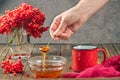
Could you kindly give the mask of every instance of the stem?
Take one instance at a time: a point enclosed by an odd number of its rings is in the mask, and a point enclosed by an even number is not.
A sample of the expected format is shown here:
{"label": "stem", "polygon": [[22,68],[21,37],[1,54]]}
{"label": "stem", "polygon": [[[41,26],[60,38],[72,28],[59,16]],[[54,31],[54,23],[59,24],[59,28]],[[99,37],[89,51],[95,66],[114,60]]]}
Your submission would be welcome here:
{"label": "stem", "polygon": [[6,47],[1,53],[0,58],[2,56],[5,51],[6,51],[8,47]]}
{"label": "stem", "polygon": [[6,59],[7,55],[8,53],[9,55],[10,50],[13,55],[13,52],[12,47],[11,49],[8,45],[2,52],[0,56],[1,57],[5,51],[5,53],[6,53],[3,59],[4,61]]}
{"label": "stem", "polygon": [[17,39],[17,42],[19,45],[20,41],[20,33],[18,29],[16,34],[17,34],[18,41]]}
{"label": "stem", "polygon": [[3,59],[3,62],[6,58],[9,50],[7,47],[6,52],[6,53]]}
{"label": "stem", "polygon": [[14,34],[13,32],[13,36],[9,39],[8,44],[8,45],[12,44],[16,36],[16,30]]}
{"label": "stem", "polygon": [[22,42],[23,40],[22,29],[17,29],[16,35],[17,33],[18,42],[17,40],[19,47],[20,45],[20,49],[22,49]]}
{"label": "stem", "polygon": [[[3,53],[5,53],[6,52],[4,59],[6,58],[7,54],[7,52],[5,51],[8,51],[10,44],[12,44],[16,36],[16,33],[13,33],[12,37],[9,39],[7,47],[2,51],[0,57],[2,57]],[[15,32],[15,31],[14,30],[14,32]]]}
{"label": "stem", "polygon": [[[1,52],[0,57],[4,56],[3,60],[5,60],[9,52],[10,52],[10,50],[13,55],[13,50],[9,47],[13,42],[16,37],[18,38],[18,42],[17,40],[19,47],[20,45],[20,49],[22,49],[23,35],[22,34],[23,30],[23,26],[20,30],[20,28],[17,28],[13,30],[12,37],[8,40],[8,44],[6,48]],[[4,52],[5,55],[3,55]]]}
{"label": "stem", "polygon": [[22,33],[23,31],[23,27],[20,31],[20,36],[21,34],[20,39],[20,49],[22,49],[22,47],[23,37]]}
{"label": "stem", "polygon": [[2,51],[0,57],[2,57],[4,52],[5,55],[3,59],[4,60],[5,60],[7,56],[9,51],[11,51],[12,55],[13,54],[13,50],[9,47],[13,42],[17,35],[16,32],[17,34],[17,29],[15,29],[12,34],[12,37],[8,40],[8,44],[6,48]]}

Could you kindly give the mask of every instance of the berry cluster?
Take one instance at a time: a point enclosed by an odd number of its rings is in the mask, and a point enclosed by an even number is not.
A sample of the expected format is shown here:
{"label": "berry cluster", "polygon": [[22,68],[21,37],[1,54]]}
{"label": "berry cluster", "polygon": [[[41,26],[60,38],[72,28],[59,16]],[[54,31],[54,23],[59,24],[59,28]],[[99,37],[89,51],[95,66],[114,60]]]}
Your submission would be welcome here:
{"label": "berry cluster", "polygon": [[23,68],[24,66],[21,60],[21,58],[20,58],[17,60],[13,61],[11,60],[11,56],[9,56],[7,60],[6,58],[6,60],[2,62],[1,68],[5,69],[4,70],[5,75],[7,73],[13,73],[15,77],[17,74],[18,73],[22,73],[23,72]]}
{"label": "berry cluster", "polygon": [[18,29],[18,30],[22,28],[26,31],[28,35],[33,36],[35,38],[40,38],[43,32],[47,31],[48,29],[48,27],[43,27],[42,25],[44,24],[45,18],[45,14],[44,14],[37,8],[33,8],[33,6],[31,5],[26,4],[28,3],[23,3],[17,7],[13,10],[9,11],[11,10],[6,11],[4,15],[0,16],[0,34],[12,34],[10,33],[14,32],[14,30]]}

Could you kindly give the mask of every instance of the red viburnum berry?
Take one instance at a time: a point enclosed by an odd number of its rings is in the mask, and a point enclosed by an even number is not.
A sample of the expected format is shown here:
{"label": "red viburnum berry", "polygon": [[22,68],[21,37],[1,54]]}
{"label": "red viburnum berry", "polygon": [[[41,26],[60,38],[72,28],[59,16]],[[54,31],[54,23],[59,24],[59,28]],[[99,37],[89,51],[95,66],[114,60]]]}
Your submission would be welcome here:
{"label": "red viburnum berry", "polygon": [[15,53],[14,56],[18,56],[19,55]]}
{"label": "red viburnum berry", "polygon": [[9,56],[8,55],[8,59],[11,59],[13,57]]}
{"label": "red viburnum berry", "polygon": [[12,74],[15,76],[17,76],[17,73],[15,72]]}
{"label": "red viburnum berry", "polygon": [[15,73],[19,73],[23,72],[23,68],[24,66],[21,60],[22,59],[19,59],[13,62],[12,61],[11,59],[6,59],[8,60],[3,61],[1,67],[2,68],[4,69],[4,73],[9,73],[14,72]]}
{"label": "red viburnum berry", "polygon": [[24,75],[27,77],[29,77],[29,74],[27,73]]}
{"label": "red viburnum berry", "polygon": [[26,30],[27,34],[34,37],[35,38],[40,38],[43,32],[47,31],[48,29],[48,27],[42,27],[45,21],[45,14],[41,12],[38,8],[34,8],[33,6],[26,3],[23,3],[21,4],[17,7],[15,9],[6,11],[4,15],[0,16],[0,25],[1,23],[0,28],[0,34],[8,34],[12,33],[15,29],[19,29],[22,28]]}

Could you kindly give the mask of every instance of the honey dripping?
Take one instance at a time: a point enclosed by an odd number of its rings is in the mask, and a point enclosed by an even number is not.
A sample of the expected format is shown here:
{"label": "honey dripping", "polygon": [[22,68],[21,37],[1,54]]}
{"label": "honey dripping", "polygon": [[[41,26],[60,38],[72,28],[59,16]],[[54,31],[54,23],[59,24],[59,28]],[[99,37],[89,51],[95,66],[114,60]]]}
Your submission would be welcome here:
{"label": "honey dripping", "polygon": [[45,69],[45,64],[46,66],[45,61],[46,59],[46,55],[50,48],[48,47],[50,46],[43,46],[38,49],[42,52],[43,59],[42,60],[42,69],[43,67],[42,71],[46,70]]}

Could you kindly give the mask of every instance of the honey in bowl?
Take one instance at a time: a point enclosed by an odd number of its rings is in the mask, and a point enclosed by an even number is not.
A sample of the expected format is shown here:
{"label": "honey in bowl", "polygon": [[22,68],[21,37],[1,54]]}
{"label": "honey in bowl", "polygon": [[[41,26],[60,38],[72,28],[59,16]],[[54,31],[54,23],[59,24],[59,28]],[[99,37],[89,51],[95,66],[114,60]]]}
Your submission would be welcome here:
{"label": "honey in bowl", "polygon": [[34,76],[34,77],[39,78],[56,78],[60,76],[63,71],[64,66],[66,63],[66,58],[65,58],[61,56],[54,56],[48,55],[46,56],[45,65],[45,70],[43,70],[42,61],[42,56],[37,56],[31,58],[31,60],[30,58],[28,62],[29,64],[30,69]]}
{"label": "honey in bowl", "polygon": [[[39,70],[33,69],[31,67],[31,72],[33,73],[36,78],[56,78],[62,73],[62,69],[58,70],[43,70],[37,71]],[[55,66],[49,66],[46,68],[55,68]],[[60,68],[60,66],[57,67],[56,65],[56,68]]]}

